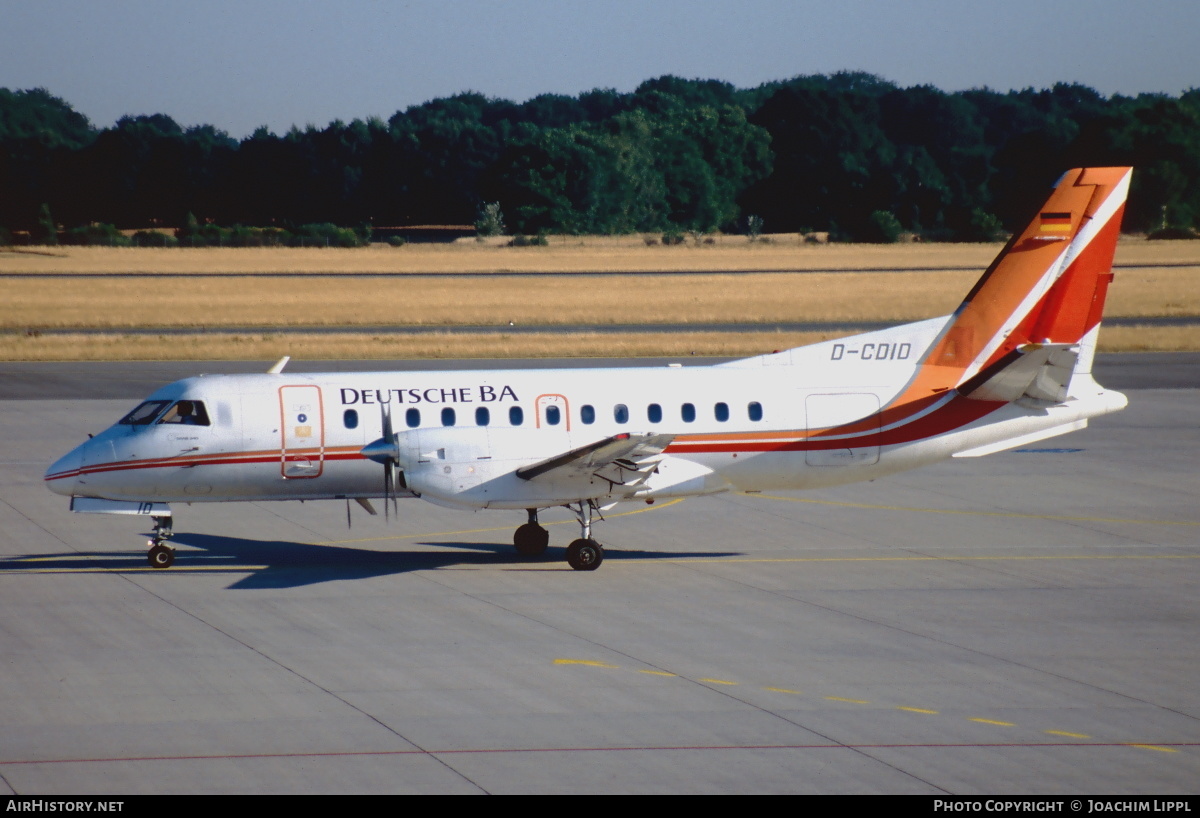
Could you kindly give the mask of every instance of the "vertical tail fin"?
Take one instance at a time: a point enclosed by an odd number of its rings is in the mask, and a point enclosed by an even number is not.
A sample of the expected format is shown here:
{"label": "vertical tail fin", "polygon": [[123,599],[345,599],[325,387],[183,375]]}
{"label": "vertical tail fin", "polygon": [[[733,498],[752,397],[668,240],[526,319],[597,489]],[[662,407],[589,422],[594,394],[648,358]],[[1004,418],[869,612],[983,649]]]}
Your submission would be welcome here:
{"label": "vertical tail fin", "polygon": [[1076,372],[1090,372],[1096,336],[1111,275],[1111,268],[1132,171],[1131,167],[1074,169],[1064,174],[1039,212],[1024,230],[1014,236],[968,295],[941,337],[933,344],[913,385],[917,393],[956,387],[1025,345],[1046,343],[1079,347]]}

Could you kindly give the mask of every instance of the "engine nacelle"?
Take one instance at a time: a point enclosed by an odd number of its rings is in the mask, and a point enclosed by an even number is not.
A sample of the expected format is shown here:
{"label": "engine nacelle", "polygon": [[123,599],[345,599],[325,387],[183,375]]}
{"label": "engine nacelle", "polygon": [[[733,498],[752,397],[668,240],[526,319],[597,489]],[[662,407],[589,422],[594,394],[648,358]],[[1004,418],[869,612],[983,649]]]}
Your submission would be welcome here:
{"label": "engine nacelle", "polygon": [[435,504],[458,508],[481,508],[493,505],[499,497],[513,498],[517,507],[546,502],[543,485],[518,478],[515,473],[517,469],[569,450],[572,436],[564,430],[529,428],[494,428],[476,427],[435,427],[410,430],[396,434],[393,452],[401,468],[408,488]]}

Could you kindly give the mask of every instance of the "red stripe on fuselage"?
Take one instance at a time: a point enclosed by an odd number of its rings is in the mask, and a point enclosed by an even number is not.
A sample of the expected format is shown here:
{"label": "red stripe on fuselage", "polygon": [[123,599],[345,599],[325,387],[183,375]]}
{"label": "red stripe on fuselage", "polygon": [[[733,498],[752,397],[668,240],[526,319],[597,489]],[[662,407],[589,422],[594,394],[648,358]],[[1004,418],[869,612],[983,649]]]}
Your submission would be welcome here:
{"label": "red stripe on fuselage", "polygon": [[[810,435],[802,431],[780,432],[775,437],[790,436],[789,440],[761,441],[713,439],[705,436],[679,438],[664,451],[669,454],[807,451],[905,444],[932,438],[961,428],[995,411],[1006,404],[999,402],[970,400],[956,396],[941,409],[897,427],[867,432],[854,437],[832,439]],[[836,428],[821,431],[821,435],[836,434],[842,430]]]}
{"label": "red stripe on fuselage", "polygon": [[[239,465],[280,462],[281,456],[279,450],[262,450],[250,452],[239,452],[172,458],[151,458],[139,460],[103,463],[83,467],[78,469],[45,476],[46,481],[97,474],[151,468],[187,468],[205,465]],[[288,458],[294,458],[298,455],[310,455],[328,461],[364,460],[358,449],[352,448],[325,450],[323,456],[319,449],[288,451]]]}

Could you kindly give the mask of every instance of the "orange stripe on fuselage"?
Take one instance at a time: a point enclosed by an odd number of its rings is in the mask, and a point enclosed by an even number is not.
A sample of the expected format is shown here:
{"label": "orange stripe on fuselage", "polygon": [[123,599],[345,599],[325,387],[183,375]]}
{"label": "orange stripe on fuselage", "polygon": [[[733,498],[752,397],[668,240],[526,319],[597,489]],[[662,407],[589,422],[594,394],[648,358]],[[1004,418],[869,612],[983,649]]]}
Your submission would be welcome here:
{"label": "orange stripe on fuselage", "polygon": [[856,437],[832,439],[821,435],[846,433],[853,424],[812,434],[801,430],[775,434],[773,439],[753,438],[749,435],[697,435],[678,438],[665,450],[667,454],[804,451],[904,444],[931,438],[954,431],[995,411],[1005,404],[1001,402],[971,400],[956,396],[944,406],[926,415],[914,418],[912,422],[890,428],[881,429],[874,425]]}

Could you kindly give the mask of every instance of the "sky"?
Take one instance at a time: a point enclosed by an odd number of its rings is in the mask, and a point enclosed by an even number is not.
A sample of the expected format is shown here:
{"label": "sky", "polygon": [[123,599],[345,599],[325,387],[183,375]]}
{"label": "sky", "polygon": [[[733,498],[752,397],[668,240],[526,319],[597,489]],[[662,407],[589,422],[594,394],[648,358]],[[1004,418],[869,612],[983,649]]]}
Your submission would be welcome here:
{"label": "sky", "polygon": [[598,87],[630,92],[644,80],[666,74],[724,80],[742,88],[804,74],[865,71],[905,87],[928,83],[944,90],[1044,88],[1061,81],[1083,83],[1106,95],[1157,92],[1175,95],[1200,83],[1200,3],[1195,0],[1080,0],[1073,4],[1036,0],[445,0],[342,0],[337,3],[294,0],[0,0],[0,88],[46,88],[103,128],[125,115],[165,113],[184,126],[211,124],[240,139],[263,124],[280,135],[292,127],[389,116],[414,104],[468,90],[520,102],[545,92],[575,95]]}

